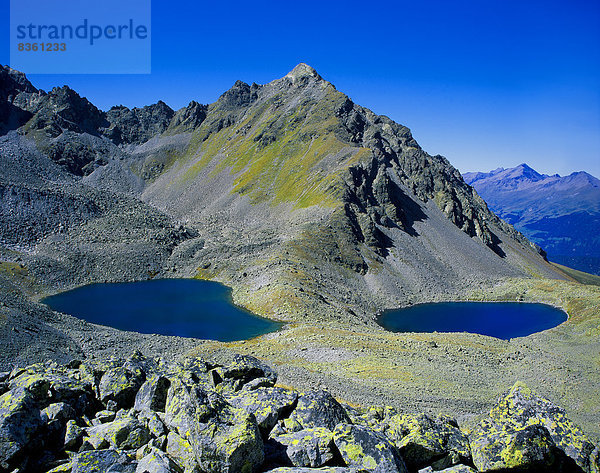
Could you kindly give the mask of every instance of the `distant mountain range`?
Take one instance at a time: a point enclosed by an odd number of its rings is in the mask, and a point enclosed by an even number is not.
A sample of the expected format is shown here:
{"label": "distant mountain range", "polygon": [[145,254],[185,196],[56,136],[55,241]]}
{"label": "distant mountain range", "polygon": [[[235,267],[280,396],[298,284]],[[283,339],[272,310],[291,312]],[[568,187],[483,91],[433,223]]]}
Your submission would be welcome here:
{"label": "distant mountain range", "polygon": [[567,176],[540,174],[525,163],[516,167],[507,169],[499,168],[490,172],[473,172],[463,174],[465,181],[474,187],[496,214],[522,232],[531,240],[538,244],[547,252],[549,260],[584,271],[600,275],[600,180],[585,172],[575,172]]}

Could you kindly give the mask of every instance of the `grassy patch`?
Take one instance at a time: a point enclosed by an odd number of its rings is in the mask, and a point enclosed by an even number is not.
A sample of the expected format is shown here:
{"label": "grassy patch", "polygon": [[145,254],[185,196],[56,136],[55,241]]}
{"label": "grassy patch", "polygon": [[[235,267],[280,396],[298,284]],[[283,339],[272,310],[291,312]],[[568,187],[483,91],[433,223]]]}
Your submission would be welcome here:
{"label": "grassy patch", "polygon": [[194,155],[197,160],[184,173],[182,181],[188,182],[196,178],[212,163],[209,178],[213,178],[221,172],[230,172],[234,177],[234,192],[248,196],[254,203],[267,202],[272,204],[293,203],[295,208],[304,208],[312,206],[335,207],[340,205],[341,175],[348,167],[371,155],[371,151],[365,148],[350,147],[337,137],[340,125],[334,114],[342,95],[331,87],[320,100],[304,100],[288,110],[280,110],[287,99],[282,92],[265,102],[250,108],[233,126],[221,110],[214,110],[194,134],[187,156]]}
{"label": "grassy patch", "polygon": [[600,286],[600,276],[595,275],[584,272],[565,266],[555,263],[551,262],[551,266],[552,265],[568,275],[574,279],[578,282],[582,284]]}

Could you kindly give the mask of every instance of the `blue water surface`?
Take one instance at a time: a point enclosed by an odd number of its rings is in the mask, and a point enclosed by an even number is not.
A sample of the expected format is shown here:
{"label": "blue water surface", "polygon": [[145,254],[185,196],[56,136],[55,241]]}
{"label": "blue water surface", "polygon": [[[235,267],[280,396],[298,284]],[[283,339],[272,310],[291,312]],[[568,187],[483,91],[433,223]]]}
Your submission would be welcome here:
{"label": "blue water surface", "polygon": [[187,279],[163,279],[139,282],[92,284],[44,298],[42,302],[57,311],[69,314],[93,323],[130,331],[225,341],[244,340],[280,329],[282,324],[259,317],[233,304],[231,297],[231,289],[216,282]]}
{"label": "blue water surface", "polygon": [[389,331],[398,332],[467,332],[481,334],[507,340],[512,338],[525,336],[555,327],[567,320],[567,313],[545,304],[511,303],[451,302],[453,303],[439,303],[423,304],[403,309],[387,311],[378,318],[378,323]]}

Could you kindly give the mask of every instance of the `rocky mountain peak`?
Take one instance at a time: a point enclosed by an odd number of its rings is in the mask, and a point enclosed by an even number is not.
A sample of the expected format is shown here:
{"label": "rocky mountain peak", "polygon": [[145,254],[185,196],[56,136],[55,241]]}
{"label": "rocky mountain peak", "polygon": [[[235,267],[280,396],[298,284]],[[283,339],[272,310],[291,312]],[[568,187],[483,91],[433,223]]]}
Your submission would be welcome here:
{"label": "rocky mountain peak", "polygon": [[33,93],[38,91],[29,81],[23,73],[15,70],[7,66],[0,66],[0,98],[11,102],[14,97],[21,92]]}
{"label": "rocky mountain peak", "polygon": [[233,86],[219,97],[215,105],[218,108],[225,110],[230,110],[246,106],[254,102],[257,98],[257,91],[260,87],[256,84],[252,84],[252,86],[238,79]]}
{"label": "rocky mountain peak", "polygon": [[299,63],[293,70],[288,73],[285,77],[290,78],[294,82],[302,79],[309,78],[313,78],[319,80],[323,79],[322,78],[315,69],[308,65],[304,63]]}

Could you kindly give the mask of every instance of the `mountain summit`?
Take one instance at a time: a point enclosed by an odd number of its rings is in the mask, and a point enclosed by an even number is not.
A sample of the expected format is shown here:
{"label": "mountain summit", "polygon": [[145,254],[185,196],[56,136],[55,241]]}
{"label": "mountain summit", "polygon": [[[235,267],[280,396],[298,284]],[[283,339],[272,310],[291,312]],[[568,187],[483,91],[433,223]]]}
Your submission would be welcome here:
{"label": "mountain summit", "polygon": [[285,77],[290,78],[294,81],[302,78],[309,77],[314,78],[318,80],[322,79],[315,69],[308,65],[304,63],[299,63],[293,70],[288,73]]}
{"label": "mountain summit", "polygon": [[[213,104],[203,105],[194,102],[175,112],[163,102],[140,108],[114,107],[105,113],[66,86],[46,93],[33,88],[23,76],[4,67],[0,77],[1,101],[15,117],[5,122],[4,150],[26,150],[27,160],[2,164],[2,192],[39,202],[30,210],[16,197],[1,208],[4,227],[0,236],[4,243],[33,248],[47,260],[63,268],[84,260],[87,270],[69,273],[65,285],[116,278],[119,256],[133,250],[115,237],[140,232],[138,224],[115,217],[131,207],[185,226],[186,231],[158,238],[147,231],[153,274],[203,277],[222,281],[234,287],[236,300],[260,314],[287,320],[309,318],[368,321],[378,310],[436,297],[446,297],[477,284],[533,272],[561,278],[545,261],[541,250],[496,216],[444,157],[428,155],[415,141],[409,129],[354,103],[307,64],[300,64],[284,77],[262,85],[237,82]],[[46,172],[40,176],[24,169],[32,163]],[[95,260],[102,252],[112,256],[108,265]],[[133,277],[147,277],[148,270],[131,269]],[[87,208],[80,221],[73,206]],[[107,201],[121,210],[117,213],[108,210]],[[112,234],[103,231],[107,227],[120,229]],[[30,220],[35,225],[18,230]]]}

